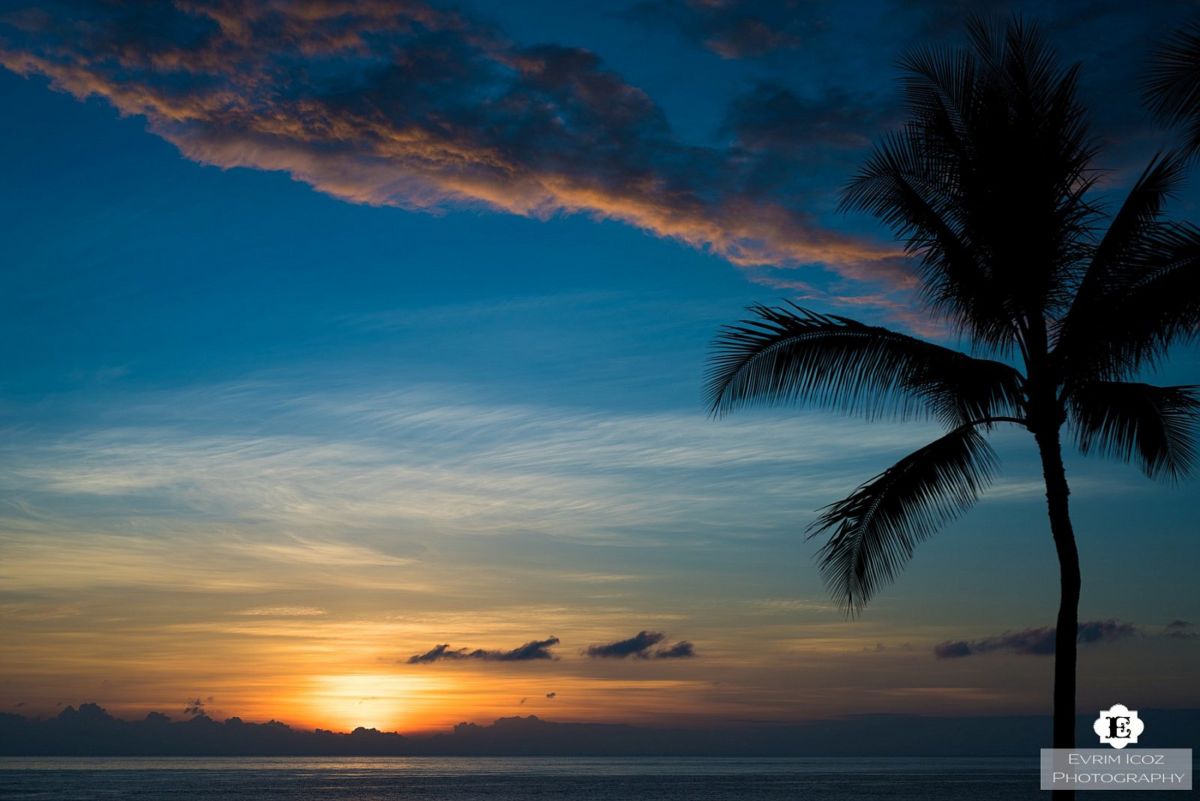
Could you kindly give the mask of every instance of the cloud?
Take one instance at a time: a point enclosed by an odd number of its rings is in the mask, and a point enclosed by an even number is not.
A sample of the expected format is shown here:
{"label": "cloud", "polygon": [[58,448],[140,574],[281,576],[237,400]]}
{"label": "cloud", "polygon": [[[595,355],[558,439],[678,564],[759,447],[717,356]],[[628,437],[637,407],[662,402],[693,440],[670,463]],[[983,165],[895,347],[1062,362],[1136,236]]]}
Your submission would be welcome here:
{"label": "cloud", "polygon": [[[673,136],[662,111],[645,93],[609,70],[589,51],[555,45],[519,46],[479,20],[410,0],[294,4],[228,0],[209,4],[61,3],[51,11],[28,9],[0,21],[0,64],[17,73],[44,75],[59,89],[81,98],[102,96],[123,114],[144,116],[151,131],[175,144],[186,157],[212,165],[282,171],[318,190],[352,202],[430,211],[459,206],[481,207],[537,218],[568,212],[618,220],[717,254],[738,265],[822,265],[850,278],[883,281],[903,289],[912,279],[897,248],[837,232],[780,201],[727,187],[734,159],[723,150],[684,144]],[[723,23],[711,46],[723,53],[754,52],[789,42],[801,33],[749,12]]]}
{"label": "cloud", "polygon": [[510,651],[487,651],[477,650],[471,653],[470,658],[499,661],[523,661],[549,659],[555,658],[549,649],[560,643],[558,637],[551,637],[545,640],[528,642]]}
{"label": "cloud", "polygon": [[945,641],[934,646],[934,653],[937,659],[942,659],[959,658],[969,656],[973,653],[970,642],[959,640],[957,641]]}
{"label": "cloud", "polygon": [[316,617],[326,615],[326,610],[314,607],[286,606],[275,606],[273,607],[258,607],[246,609],[233,613],[239,616],[262,617]]}
{"label": "cloud", "polygon": [[1084,622],[1079,624],[1077,638],[1079,642],[1084,644],[1121,639],[1141,633],[1135,625],[1111,620]]}
{"label": "cloud", "polygon": [[766,197],[787,196],[794,204],[809,208],[823,208],[836,198],[847,177],[857,172],[873,139],[882,131],[898,126],[903,118],[897,96],[876,86],[832,87],[816,86],[792,87],[775,80],[761,79],[730,101],[719,129],[735,159],[737,186],[746,192]]}
{"label": "cloud", "polygon": [[[31,497],[60,510],[106,508],[118,534],[81,541],[70,532],[83,521],[55,521],[50,532],[0,534],[17,542],[0,561],[0,577],[13,589],[141,582],[233,588],[277,585],[283,571],[354,585],[370,567],[373,580],[424,586],[413,559],[420,553],[402,548],[393,532],[447,527],[459,532],[509,533],[531,530],[561,538],[633,538],[644,543],[648,533],[675,532],[769,530],[794,518],[797,503],[816,505],[852,485],[865,463],[923,443],[935,434],[932,425],[886,426],[866,432],[860,421],[816,414],[800,419],[750,417],[713,424],[691,410],[613,415],[566,407],[465,401],[463,387],[416,388],[405,392],[321,392],[286,382],[257,387],[237,384],[163,396],[129,410],[130,426],[74,430],[65,438],[26,437],[9,441],[0,489],[13,496]],[[745,471],[791,470],[804,477],[786,496],[759,484],[748,490],[742,477]],[[186,415],[221,414],[225,428],[220,436],[171,426],[170,415],[186,408]],[[155,514],[160,538],[127,536],[120,519]],[[162,569],[183,553],[197,563],[184,577]],[[211,529],[213,515],[238,522],[238,538]],[[279,425],[286,435],[253,429],[267,412]],[[389,531],[378,543],[335,532]],[[161,515],[166,508],[185,529],[164,530]],[[251,602],[237,608],[283,608],[275,603]],[[283,398],[291,411],[278,411]]]}
{"label": "cloud", "polygon": [[609,643],[589,646],[585,652],[591,658],[625,658],[631,656],[645,657],[648,649],[665,639],[665,634],[658,632],[650,632],[644,630],[630,638]]}
{"label": "cloud", "polygon": [[471,650],[465,648],[451,649],[450,644],[440,644],[422,654],[413,655],[406,660],[406,664],[427,664],[441,661],[474,660],[512,662],[557,659],[550,649],[561,641],[556,637],[551,637],[547,639],[531,641],[509,651],[477,649]]}
{"label": "cloud", "polygon": [[690,658],[696,656],[694,645],[688,641],[680,641],[672,645],[659,649],[654,652],[654,657],[661,659]]}
{"label": "cloud", "polygon": [[946,339],[949,333],[949,328],[930,314],[928,310],[886,292],[866,292],[846,286],[836,286],[831,289],[822,289],[807,281],[798,280],[791,274],[781,275],[779,270],[761,269],[748,272],[748,278],[753,283],[790,294],[793,299],[803,305],[820,304],[853,310],[872,309],[881,312],[890,319],[899,322],[916,334],[935,339]]}
{"label": "cloud", "polygon": [[653,650],[651,650],[666,639],[665,633],[642,630],[630,638],[609,643],[589,646],[583,653],[592,658],[614,658],[623,659],[629,657],[644,659],[651,658],[686,658],[695,656],[694,647],[689,641],[682,641]]}
{"label": "cloud", "polygon": [[820,3],[795,0],[647,0],[634,5],[626,14],[627,18],[650,26],[671,28],[725,59],[743,59],[763,56],[774,52],[797,49],[818,36],[825,27],[825,20],[819,12]]}
{"label": "cloud", "polygon": [[[1051,627],[1039,627],[1007,632],[996,636],[970,641],[962,640],[942,642],[934,646],[934,656],[939,659],[950,659],[1000,651],[1024,655],[1052,655],[1055,650],[1055,629]],[[1135,625],[1111,620],[1080,622],[1078,629],[1078,643],[1089,644],[1123,639],[1142,633]]]}
{"label": "cloud", "polygon": [[205,703],[200,697],[187,702],[184,709],[184,714],[192,716],[199,716],[204,714]]}
{"label": "cloud", "polygon": [[463,659],[467,658],[466,649],[450,650],[450,644],[439,644],[423,654],[413,655],[406,660],[406,664],[426,664],[446,660]]}
{"label": "cloud", "polygon": [[860,151],[870,146],[872,139],[894,111],[877,97],[857,96],[843,89],[832,89],[818,95],[803,96],[790,88],[773,82],[759,82],[752,89],[735,100],[727,113],[723,128],[736,139],[741,147],[754,152],[768,151],[786,155],[800,151],[810,155],[813,147],[822,146],[840,150]]}
{"label": "cloud", "polygon": [[1163,636],[1171,639],[1186,640],[1190,640],[1200,638],[1200,632],[1196,631],[1194,624],[1187,621],[1177,619],[1172,621],[1165,626]]}

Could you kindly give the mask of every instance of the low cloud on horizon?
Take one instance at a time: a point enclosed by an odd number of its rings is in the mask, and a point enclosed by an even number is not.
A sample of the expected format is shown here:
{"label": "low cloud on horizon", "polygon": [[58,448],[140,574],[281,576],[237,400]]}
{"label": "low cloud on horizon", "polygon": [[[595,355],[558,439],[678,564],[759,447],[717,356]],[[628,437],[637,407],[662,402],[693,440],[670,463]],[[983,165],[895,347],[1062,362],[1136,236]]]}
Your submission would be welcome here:
{"label": "low cloud on horizon", "polygon": [[[1049,656],[1055,653],[1055,627],[1035,627],[1013,631],[1008,631],[999,635],[973,640],[950,640],[934,645],[933,652],[937,659],[952,659],[994,652],[1006,652],[1022,655]],[[1079,622],[1077,639],[1080,644],[1092,644],[1121,640],[1145,634],[1142,629],[1132,624],[1111,619]]]}

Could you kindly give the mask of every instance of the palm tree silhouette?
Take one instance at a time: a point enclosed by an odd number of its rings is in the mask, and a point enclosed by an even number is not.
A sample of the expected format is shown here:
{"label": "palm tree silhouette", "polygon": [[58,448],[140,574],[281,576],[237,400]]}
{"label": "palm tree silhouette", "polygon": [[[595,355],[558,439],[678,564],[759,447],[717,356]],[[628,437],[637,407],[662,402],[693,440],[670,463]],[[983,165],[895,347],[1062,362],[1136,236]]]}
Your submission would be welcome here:
{"label": "palm tree silhouette", "polygon": [[1062,68],[1035,28],[1015,19],[1002,28],[971,21],[968,49],[920,51],[903,60],[907,123],[881,141],[844,192],[843,208],[871,212],[894,230],[917,262],[922,296],[930,312],[973,340],[977,357],[890,330],[793,306],[751,306],[752,317],[722,329],[710,361],[707,394],[714,416],[754,403],[809,403],[867,415],[933,416],[946,432],[826,508],[809,528],[810,535],[829,533],[818,559],[826,583],[852,617],[897,574],[920,541],[969,507],[991,482],[997,458],[984,435],[1000,424],[1020,425],[1033,435],[1041,458],[1051,530],[1060,568],[1061,596],[1056,632],[1053,745],[1065,749],[1074,746],[1077,628],[1081,578],[1061,445],[1064,426],[1082,451],[1135,462],[1150,476],[1176,479],[1192,469],[1200,396],[1195,386],[1155,387],[1135,380],[1164,357],[1171,345],[1195,336],[1200,322],[1200,229],[1164,219],[1164,202],[1182,178],[1184,158],[1170,153],[1154,157],[1103,231],[1104,214],[1090,199],[1095,151],[1076,92],[1077,67]]}

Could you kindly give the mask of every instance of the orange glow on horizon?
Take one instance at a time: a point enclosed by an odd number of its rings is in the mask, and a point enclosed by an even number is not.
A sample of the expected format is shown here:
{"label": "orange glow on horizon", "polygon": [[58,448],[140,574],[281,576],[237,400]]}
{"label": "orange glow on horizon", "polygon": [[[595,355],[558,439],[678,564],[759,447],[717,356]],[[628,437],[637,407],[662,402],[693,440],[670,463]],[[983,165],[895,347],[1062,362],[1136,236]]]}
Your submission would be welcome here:
{"label": "orange glow on horizon", "polygon": [[436,706],[436,697],[448,686],[444,680],[432,677],[361,673],[355,674],[315,676],[312,681],[313,687],[307,696],[298,700],[296,707],[297,717],[312,726],[337,731],[351,731],[357,727],[374,728],[383,731],[411,730],[424,727],[429,720],[431,701]]}

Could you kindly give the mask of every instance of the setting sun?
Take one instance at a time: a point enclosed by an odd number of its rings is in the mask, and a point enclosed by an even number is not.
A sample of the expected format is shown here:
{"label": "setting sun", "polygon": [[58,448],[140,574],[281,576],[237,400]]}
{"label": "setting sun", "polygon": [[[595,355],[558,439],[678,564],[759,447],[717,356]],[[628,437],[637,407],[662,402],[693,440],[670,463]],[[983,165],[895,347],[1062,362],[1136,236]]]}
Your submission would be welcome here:
{"label": "setting sun", "polygon": [[377,674],[351,674],[313,677],[313,691],[306,701],[307,715],[317,726],[342,731],[352,730],[357,727],[374,728],[386,731],[413,728],[421,723],[420,712],[429,700],[428,693],[444,688],[444,683],[438,680],[424,677]]}

